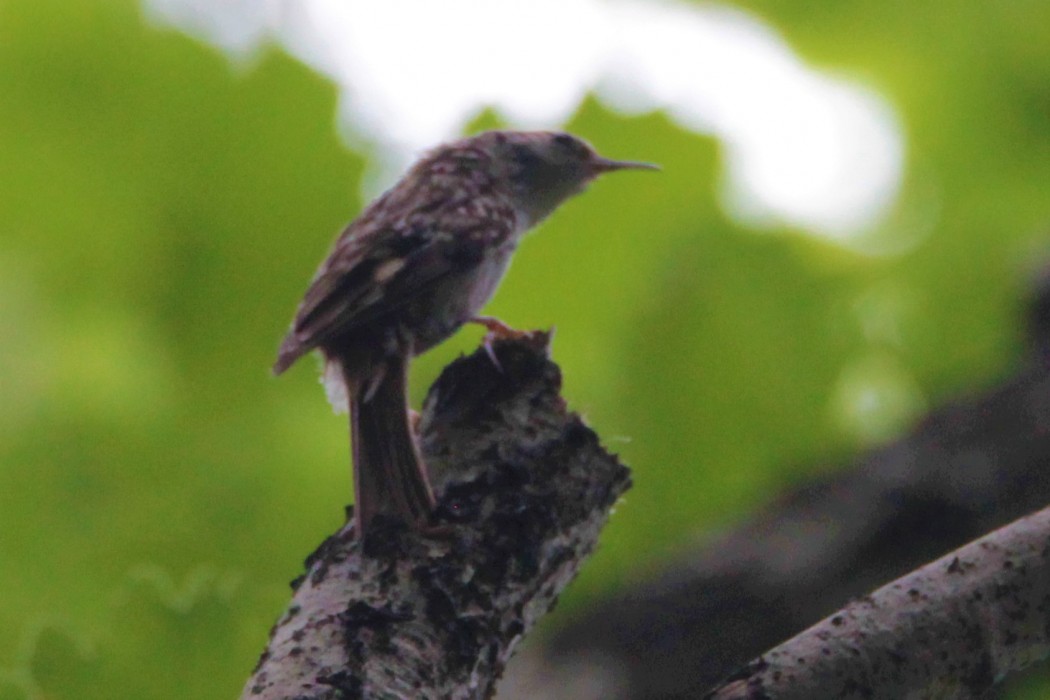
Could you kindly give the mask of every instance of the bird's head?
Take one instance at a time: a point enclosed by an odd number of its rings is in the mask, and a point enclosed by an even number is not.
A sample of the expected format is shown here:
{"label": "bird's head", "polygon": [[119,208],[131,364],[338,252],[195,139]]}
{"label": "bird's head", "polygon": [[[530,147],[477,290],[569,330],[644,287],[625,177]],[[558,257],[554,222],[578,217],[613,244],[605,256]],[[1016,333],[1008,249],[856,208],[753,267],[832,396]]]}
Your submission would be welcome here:
{"label": "bird's head", "polygon": [[604,173],[627,169],[658,170],[657,166],[646,163],[612,160],[599,155],[588,143],[573,135],[561,132],[540,131],[530,132],[506,131],[491,131],[475,137],[492,156],[494,164],[501,169],[514,203],[527,217],[529,225],[535,224],[550,214],[565,200],[583,190],[588,183]]}

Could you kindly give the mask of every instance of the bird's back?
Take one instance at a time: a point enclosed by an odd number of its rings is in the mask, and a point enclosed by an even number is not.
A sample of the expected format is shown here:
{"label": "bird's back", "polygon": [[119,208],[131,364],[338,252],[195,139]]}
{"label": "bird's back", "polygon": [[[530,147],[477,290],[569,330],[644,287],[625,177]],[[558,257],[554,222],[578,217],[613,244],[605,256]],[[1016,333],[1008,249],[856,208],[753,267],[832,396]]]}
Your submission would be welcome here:
{"label": "bird's back", "polygon": [[[483,154],[471,149],[450,152],[446,149],[419,162],[402,180],[367,207],[363,213],[344,230],[318,270],[299,307],[291,327],[280,348],[274,372],[279,375],[305,353],[332,340],[346,338],[361,329],[397,323],[401,315],[432,300],[441,324],[439,299],[443,285],[476,268],[518,234],[519,219],[487,166]],[[412,315],[426,316],[421,309]]]}

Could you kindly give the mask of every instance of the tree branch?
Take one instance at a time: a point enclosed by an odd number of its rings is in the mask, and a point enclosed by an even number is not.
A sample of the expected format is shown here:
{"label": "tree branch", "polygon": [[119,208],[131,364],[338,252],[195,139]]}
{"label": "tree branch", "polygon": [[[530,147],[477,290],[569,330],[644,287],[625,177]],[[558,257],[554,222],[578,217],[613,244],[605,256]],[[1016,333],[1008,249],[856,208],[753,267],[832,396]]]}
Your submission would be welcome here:
{"label": "tree branch", "polygon": [[500,691],[503,699],[556,700],[694,698],[762,652],[805,629],[844,604],[1050,502],[1050,335],[1050,270],[1039,280],[1027,304],[1029,351],[1014,374],[984,392],[945,403],[918,422],[908,435],[839,467],[814,470],[820,475],[786,492],[749,519],[686,550],[660,572],[607,599],[595,602],[512,662]]}
{"label": "tree branch", "polygon": [[908,698],[972,698],[981,696],[1008,673],[1045,658],[1050,652],[1050,507],[1008,525],[860,599],[755,660],[709,696],[713,700],[819,700],[823,698],[864,698],[870,700]]}
{"label": "tree branch", "polygon": [[306,574],[295,582],[292,603],[271,631],[270,642],[241,697],[252,700],[361,698],[488,698],[516,644],[552,606],[594,546],[612,505],[630,485],[629,470],[602,449],[595,434],[567,409],[560,395],[560,371],[547,357],[549,334],[533,333],[530,338],[494,343],[499,369],[482,350],[451,363],[428,393],[420,426],[422,446],[439,499],[436,530],[421,536],[394,523],[375,521],[363,548],[349,524],[326,540],[308,560]]}

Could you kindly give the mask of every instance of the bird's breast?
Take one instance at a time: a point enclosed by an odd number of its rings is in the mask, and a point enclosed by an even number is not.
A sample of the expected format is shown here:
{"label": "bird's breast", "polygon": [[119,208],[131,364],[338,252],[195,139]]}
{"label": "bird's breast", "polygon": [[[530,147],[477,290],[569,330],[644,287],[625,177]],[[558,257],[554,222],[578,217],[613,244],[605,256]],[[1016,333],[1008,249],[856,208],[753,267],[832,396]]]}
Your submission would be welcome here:
{"label": "bird's breast", "polygon": [[416,353],[420,353],[444,340],[477,315],[494,294],[507,268],[515,246],[509,242],[487,252],[477,264],[451,275],[427,297],[419,300],[420,306],[413,315],[413,319]]}

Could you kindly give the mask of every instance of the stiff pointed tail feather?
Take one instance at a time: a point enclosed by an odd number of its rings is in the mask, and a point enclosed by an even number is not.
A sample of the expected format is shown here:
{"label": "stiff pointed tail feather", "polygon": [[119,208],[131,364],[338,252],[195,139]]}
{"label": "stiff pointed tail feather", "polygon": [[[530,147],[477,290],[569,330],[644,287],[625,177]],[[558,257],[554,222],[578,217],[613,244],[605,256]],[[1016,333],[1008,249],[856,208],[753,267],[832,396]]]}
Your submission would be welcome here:
{"label": "stiff pointed tail feather", "polygon": [[357,532],[362,537],[373,517],[381,514],[399,517],[411,526],[422,526],[433,511],[435,502],[424,465],[409,424],[407,397],[407,361],[403,358],[389,358],[383,372],[364,380],[350,375],[344,363],[344,373],[350,398],[350,413],[355,499],[355,519]]}

